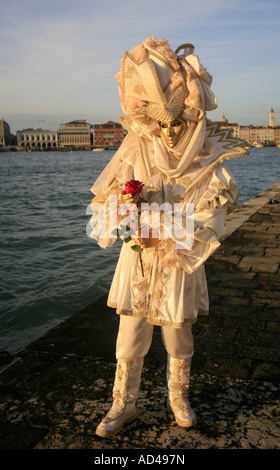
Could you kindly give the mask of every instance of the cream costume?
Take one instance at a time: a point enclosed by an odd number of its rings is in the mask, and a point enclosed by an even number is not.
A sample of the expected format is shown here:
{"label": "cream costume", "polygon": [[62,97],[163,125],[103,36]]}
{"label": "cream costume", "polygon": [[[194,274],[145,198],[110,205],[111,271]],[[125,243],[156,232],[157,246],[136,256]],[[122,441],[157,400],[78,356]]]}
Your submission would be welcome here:
{"label": "cream costume", "polygon": [[[203,264],[219,245],[219,239],[223,232],[226,215],[236,207],[238,194],[233,176],[221,162],[227,159],[240,157],[246,155],[242,141],[232,138],[227,131],[206,119],[206,112],[217,108],[217,100],[210,88],[212,78],[194,53],[194,47],[188,44],[182,46],[174,53],[166,40],[158,40],[152,36],[126,54],[121,61],[121,69],[117,76],[122,109],[125,115],[121,120],[128,133],[121,146],[91,189],[95,196],[92,202],[102,204],[104,209],[102,219],[93,212],[90,236],[96,239],[102,248],[112,246],[116,239],[109,228],[108,215],[120,224],[124,220],[118,208],[122,205],[122,192],[126,182],[133,179],[144,183],[142,196],[151,208],[158,207],[157,232],[161,242],[155,247],[144,249],[140,254],[132,250],[133,240],[123,244],[108,298],[108,305],[115,308],[120,317],[116,356],[118,361],[113,392],[114,402],[109,412],[97,428],[96,433],[103,437],[109,437],[119,432],[123,425],[137,416],[136,401],[144,358],[150,347],[154,325],[161,325],[163,343],[167,351],[168,408],[172,410],[179,425],[186,427],[196,424],[196,417],[188,402],[187,391],[189,384],[191,358],[194,351],[191,325],[196,322],[198,314],[207,315],[209,307],[206,278]],[[177,145],[169,146],[162,133],[161,124],[175,122],[179,119],[188,125]],[[119,203],[110,211],[110,197],[114,196]],[[166,204],[169,210],[164,212]]]}

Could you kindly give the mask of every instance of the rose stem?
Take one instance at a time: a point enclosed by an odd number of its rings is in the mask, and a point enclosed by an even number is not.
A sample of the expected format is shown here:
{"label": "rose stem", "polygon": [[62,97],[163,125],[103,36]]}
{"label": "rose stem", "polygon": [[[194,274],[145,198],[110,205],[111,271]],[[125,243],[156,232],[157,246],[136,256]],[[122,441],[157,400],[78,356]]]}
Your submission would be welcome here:
{"label": "rose stem", "polygon": [[142,277],[144,277],[144,273],[142,261],[142,257],[141,252],[139,252],[140,258],[141,269],[142,273]]}

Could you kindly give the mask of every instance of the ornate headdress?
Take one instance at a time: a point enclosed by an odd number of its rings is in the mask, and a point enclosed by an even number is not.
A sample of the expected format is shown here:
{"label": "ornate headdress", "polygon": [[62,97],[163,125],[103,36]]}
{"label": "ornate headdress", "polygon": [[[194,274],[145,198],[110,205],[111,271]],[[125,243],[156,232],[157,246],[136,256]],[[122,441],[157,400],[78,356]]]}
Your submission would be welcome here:
{"label": "ornate headdress", "polygon": [[[150,120],[166,122],[172,121],[180,117],[184,119],[197,122],[205,116],[205,112],[217,108],[217,100],[210,88],[212,77],[201,64],[198,56],[194,55],[194,46],[190,44],[183,44],[174,53],[166,39],[159,40],[152,35],[142,43],[132,48],[129,52],[125,52],[121,62],[121,68],[116,77],[118,81],[121,106],[125,116],[140,123],[147,124]],[[178,54],[183,48],[183,54]]]}
{"label": "ornate headdress", "polygon": [[[129,52],[125,52],[121,62],[121,68],[116,77],[118,81],[121,106],[125,117],[119,119],[129,132],[118,151],[99,177],[92,188],[92,192],[97,195],[104,194],[113,182],[119,170],[119,164],[124,159],[128,161],[133,152],[137,152],[137,159],[133,160],[134,172],[140,180],[144,183],[147,190],[161,187],[161,180],[158,176],[158,172],[154,172],[154,164],[170,180],[179,178],[184,174],[195,158],[199,157],[202,162],[200,170],[188,189],[189,192],[211,172],[214,166],[225,159],[242,157],[249,153],[242,147],[246,144],[238,138],[230,136],[228,130],[221,130],[217,123],[210,124],[206,122],[206,112],[217,108],[217,98],[211,90],[212,77],[202,65],[198,56],[194,55],[194,46],[190,44],[183,44],[173,52],[167,40],[151,36],[142,43],[132,48]],[[174,149],[169,149],[161,138],[158,122],[170,122],[180,117],[190,122],[181,142]],[[177,168],[173,169],[169,168],[168,151],[180,156]],[[152,149],[153,163],[151,163],[149,150]],[[200,167],[199,159],[195,163]],[[135,135],[137,139],[135,144]]]}

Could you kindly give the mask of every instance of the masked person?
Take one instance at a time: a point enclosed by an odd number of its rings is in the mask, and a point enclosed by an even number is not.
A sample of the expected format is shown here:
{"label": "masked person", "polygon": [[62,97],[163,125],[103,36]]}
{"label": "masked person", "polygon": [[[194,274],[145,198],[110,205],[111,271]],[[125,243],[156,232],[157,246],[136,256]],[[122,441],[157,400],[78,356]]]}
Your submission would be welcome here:
{"label": "masked person", "polygon": [[[103,249],[113,245],[116,239],[112,234],[112,219],[119,224],[125,219],[119,209],[127,202],[136,207],[140,194],[123,194],[126,183],[132,180],[141,182],[141,196],[151,209],[156,205],[159,223],[156,228],[150,216],[146,218],[148,229],[144,235],[139,229],[123,243],[108,298],[108,305],[116,309],[120,319],[116,348],[117,365],[113,390],[113,405],[96,430],[96,435],[109,438],[119,432],[124,425],[137,417],[136,404],[144,359],[151,345],[154,325],[161,326],[162,340],[167,352],[167,366],[168,408],[174,413],[177,424],[183,427],[193,426],[197,420],[188,400],[187,392],[189,387],[191,362],[194,351],[192,328],[199,314],[207,316],[209,308],[208,294],[204,266],[204,262],[220,244],[219,239],[223,232],[226,215],[237,206],[238,192],[234,178],[222,162],[227,159],[245,156],[244,142],[234,138],[217,124],[206,119],[206,112],[217,108],[217,100],[210,88],[212,78],[194,53],[194,46],[186,43],[173,52],[167,40],[152,36],[123,55],[120,71],[117,76],[121,104],[125,117],[119,119],[128,132],[119,149],[91,188],[94,195],[92,206],[101,205],[103,209],[103,217],[97,217],[95,210],[89,224],[90,230],[89,236],[96,239]],[[192,225],[188,224],[189,207],[193,208]],[[131,248],[136,245],[140,246],[141,254]],[[112,196],[117,201],[112,210]],[[178,219],[178,206],[182,210]],[[162,210],[165,204],[169,210]],[[180,225],[178,220],[187,222]]]}

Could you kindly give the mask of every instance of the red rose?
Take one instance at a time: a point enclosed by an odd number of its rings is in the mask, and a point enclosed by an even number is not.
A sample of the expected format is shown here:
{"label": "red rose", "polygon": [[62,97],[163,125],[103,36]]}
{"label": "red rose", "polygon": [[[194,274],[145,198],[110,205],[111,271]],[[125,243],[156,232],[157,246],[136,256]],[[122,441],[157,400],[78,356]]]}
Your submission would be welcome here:
{"label": "red rose", "polygon": [[131,180],[126,183],[124,191],[121,193],[126,194],[131,194],[133,197],[133,195],[141,193],[142,189],[144,185],[143,183],[137,180]]}

